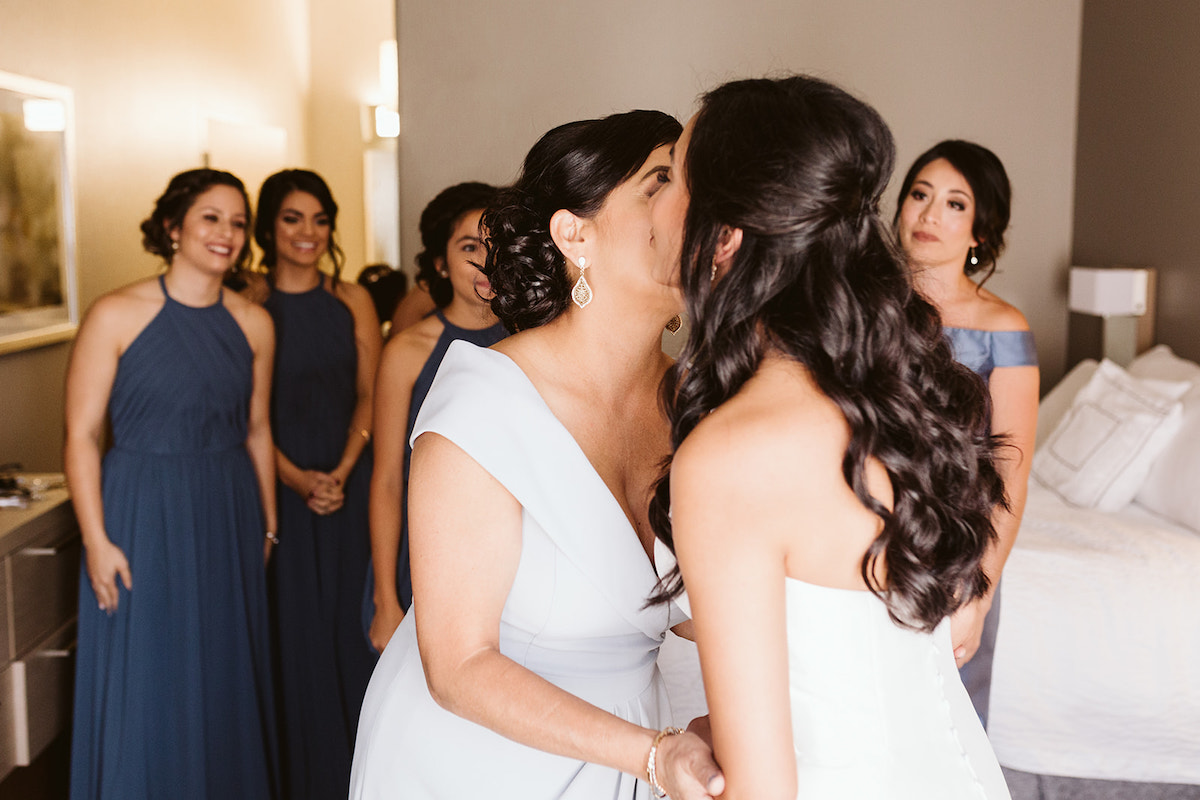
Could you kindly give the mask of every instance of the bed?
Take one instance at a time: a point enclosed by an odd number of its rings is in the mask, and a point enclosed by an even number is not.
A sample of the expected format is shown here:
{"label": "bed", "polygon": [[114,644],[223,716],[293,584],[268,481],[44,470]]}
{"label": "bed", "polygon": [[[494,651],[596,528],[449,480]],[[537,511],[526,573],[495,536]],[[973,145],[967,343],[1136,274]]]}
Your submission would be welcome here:
{"label": "bed", "polygon": [[[1177,785],[1171,792],[1147,787],[1143,797],[1199,797],[1200,766],[1200,493],[1200,368],[1161,346],[1136,359],[1114,389],[1097,375],[1114,367],[1083,361],[1044,400],[1039,415],[1038,446],[1022,527],[1004,573],[1002,609],[994,667],[989,735],[1001,764],[1024,773],[1097,780]],[[1128,414],[1156,417],[1136,431],[1125,430]],[[1111,399],[1131,386],[1134,396],[1123,409]],[[1070,797],[1135,796],[1131,794],[1063,794]],[[1100,461],[1100,477],[1089,472],[1089,462]]]}

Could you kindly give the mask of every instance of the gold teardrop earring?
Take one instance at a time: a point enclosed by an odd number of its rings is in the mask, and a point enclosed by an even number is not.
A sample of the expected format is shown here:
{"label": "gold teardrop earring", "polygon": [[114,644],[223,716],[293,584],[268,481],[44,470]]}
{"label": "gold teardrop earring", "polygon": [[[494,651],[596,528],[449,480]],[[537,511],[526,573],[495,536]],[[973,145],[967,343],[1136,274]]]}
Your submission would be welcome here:
{"label": "gold teardrop earring", "polygon": [[580,256],[578,260],[578,265],[580,270],[580,274],[578,279],[574,285],[571,292],[571,299],[578,308],[583,309],[592,301],[593,297],[592,290],[586,280],[585,273],[587,266],[587,262],[586,257]]}
{"label": "gold teardrop earring", "polygon": [[676,314],[665,324],[665,329],[674,336],[678,331],[682,324],[681,314]]}

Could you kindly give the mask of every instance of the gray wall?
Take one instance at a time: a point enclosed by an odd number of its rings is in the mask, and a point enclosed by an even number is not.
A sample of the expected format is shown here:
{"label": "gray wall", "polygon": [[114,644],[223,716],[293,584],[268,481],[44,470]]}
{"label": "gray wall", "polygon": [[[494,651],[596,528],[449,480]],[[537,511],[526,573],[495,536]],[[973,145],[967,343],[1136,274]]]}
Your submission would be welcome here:
{"label": "gray wall", "polygon": [[1158,268],[1157,339],[1188,359],[1200,360],[1200,4],[1189,0],[1145,0],[1136,4],[1121,0],[1085,0],[1083,17],[1073,263],[1086,266],[1131,265]]}
{"label": "gray wall", "polygon": [[400,150],[403,261],[409,266],[417,248],[417,220],[424,203],[445,185],[468,178],[502,182],[513,179],[523,155],[541,133],[557,123],[638,107],[660,108],[687,119],[699,91],[731,78],[785,71],[813,72],[839,83],[875,105],[893,128],[903,171],[918,153],[944,137],[973,138],[995,150],[1005,163],[1016,189],[1010,246],[990,287],[1023,310],[1035,330],[1047,388],[1062,374],[1066,341],[1065,276],[1070,261],[1075,158],[1075,130],[1082,0],[905,0],[757,0],[559,1],[398,0],[402,132]]}

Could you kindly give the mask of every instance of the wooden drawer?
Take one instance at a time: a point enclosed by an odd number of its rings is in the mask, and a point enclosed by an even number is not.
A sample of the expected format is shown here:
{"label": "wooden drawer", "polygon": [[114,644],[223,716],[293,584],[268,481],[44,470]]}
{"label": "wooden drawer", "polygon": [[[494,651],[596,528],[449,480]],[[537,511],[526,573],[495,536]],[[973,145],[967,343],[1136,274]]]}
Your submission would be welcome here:
{"label": "wooden drawer", "polygon": [[6,564],[0,562],[0,667],[6,667],[13,656],[11,636],[10,617],[8,568]]}
{"label": "wooden drawer", "polygon": [[0,671],[0,778],[4,777],[17,766],[16,719],[13,686],[13,672],[11,666],[5,665]]}
{"label": "wooden drawer", "polygon": [[19,658],[43,639],[61,628],[76,617],[78,598],[79,566],[81,554],[81,542],[78,527],[72,526],[66,530],[31,543],[9,555],[12,608],[12,658]]}
{"label": "wooden drawer", "polygon": [[73,622],[44,641],[21,660],[11,664],[11,692],[14,720],[15,758],[18,766],[27,766],[71,723],[77,625]]}

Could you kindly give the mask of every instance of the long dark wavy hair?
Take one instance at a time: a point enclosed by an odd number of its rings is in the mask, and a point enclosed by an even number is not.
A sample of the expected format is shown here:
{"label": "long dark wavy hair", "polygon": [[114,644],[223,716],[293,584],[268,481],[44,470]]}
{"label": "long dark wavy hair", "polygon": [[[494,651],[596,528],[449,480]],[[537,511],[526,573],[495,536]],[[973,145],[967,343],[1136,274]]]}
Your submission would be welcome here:
{"label": "long dark wavy hair", "polygon": [[900,189],[893,226],[898,226],[901,208],[921,170],[936,159],[944,159],[966,179],[974,197],[974,218],[971,235],[978,243],[974,251],[978,264],[970,264],[970,253],[963,264],[964,273],[969,276],[984,273],[978,282],[981,286],[995,273],[997,259],[1005,247],[1004,234],[1010,221],[1011,203],[1011,184],[1001,161],[992,151],[976,143],[960,140],[945,140],[921,154],[908,170]]}
{"label": "long dark wavy hair", "polygon": [[264,182],[259,192],[255,227],[254,231],[255,239],[262,251],[260,263],[269,275],[273,271],[277,258],[275,235],[276,221],[285,200],[293,192],[303,192],[311,195],[317,200],[329,222],[330,232],[328,251],[333,264],[332,279],[334,286],[338,283],[346,259],[336,239],[336,226],[338,207],[327,184],[319,174],[306,169],[286,169],[270,175]]}
{"label": "long dark wavy hair", "polygon": [[419,221],[422,249],[415,258],[417,269],[416,281],[425,285],[438,308],[444,308],[452,302],[454,292],[450,278],[439,273],[438,260],[446,260],[450,237],[459,222],[468,212],[484,210],[495,201],[500,190],[489,184],[478,182],[464,182],[449,187],[443,190],[429,202],[423,210]]}
{"label": "long dark wavy hair", "polygon": [[[164,259],[167,264],[171,264],[174,254],[170,232],[180,227],[187,213],[201,194],[216,186],[228,186],[237,190],[241,195],[245,204],[247,226],[252,225],[251,207],[243,182],[231,173],[207,168],[197,168],[181,172],[172,177],[163,193],[156,201],[152,214],[140,223],[145,250]],[[250,238],[248,234],[230,272],[236,272],[247,263],[250,253]]]}
{"label": "long dark wavy hair", "polygon": [[[894,146],[889,129],[874,110],[833,85],[805,76],[731,82],[705,94],[685,155],[685,176],[691,197],[685,220],[681,260],[681,284],[692,326],[678,363],[665,376],[662,392],[676,449],[706,414],[735,395],[758,368],[767,350],[778,350],[806,367],[819,387],[838,406],[851,428],[842,474],[860,501],[883,521],[882,529],[861,560],[861,576],[899,625],[929,631],[958,606],[986,591],[988,583],[979,562],[995,534],[990,520],[994,506],[1005,502],[988,423],[988,396],[980,378],[954,361],[936,310],[912,289],[905,266],[876,207],[893,166]],[[651,520],[657,536],[671,548],[669,461],[651,504]],[[871,457],[885,465],[895,493],[891,511],[868,493],[864,468]],[[725,275],[713,284],[711,266],[724,227],[741,228],[742,240]],[[678,571],[667,577],[656,601],[676,596],[683,589]]]}
{"label": "long dark wavy hair", "polygon": [[486,232],[488,250],[484,271],[493,290],[492,310],[511,333],[545,324],[562,314],[570,304],[571,282],[564,257],[550,237],[550,217],[563,208],[585,219],[597,215],[610,193],[635,174],[657,147],[674,142],[682,131],[677,119],[660,111],[638,110],[561,125],[546,133],[527,154],[520,177],[483,215],[482,225]]}

